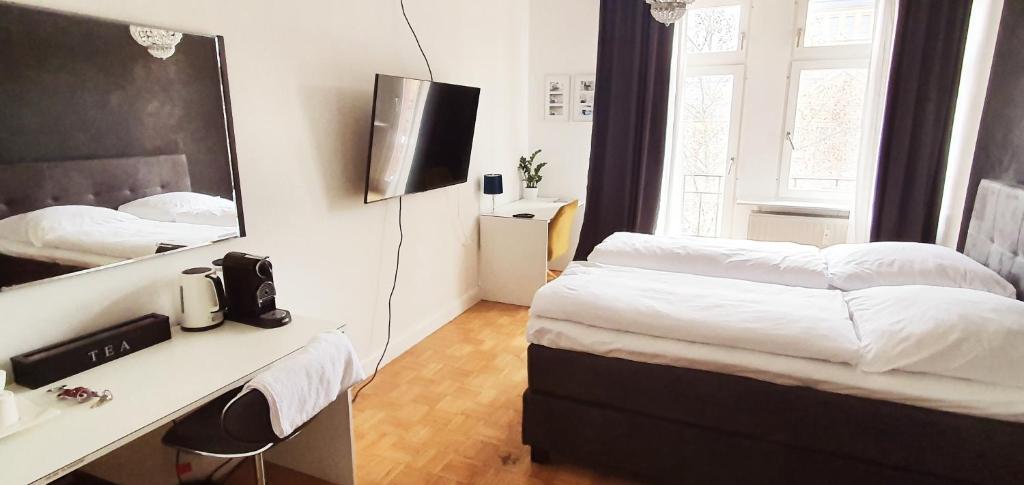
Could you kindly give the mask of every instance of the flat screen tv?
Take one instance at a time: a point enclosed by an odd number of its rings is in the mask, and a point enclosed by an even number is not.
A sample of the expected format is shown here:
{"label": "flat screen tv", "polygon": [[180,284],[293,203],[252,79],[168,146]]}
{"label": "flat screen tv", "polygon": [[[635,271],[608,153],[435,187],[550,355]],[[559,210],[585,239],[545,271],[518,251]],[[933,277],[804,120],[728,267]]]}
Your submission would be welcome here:
{"label": "flat screen tv", "polygon": [[479,88],[377,74],[376,78],[370,144],[364,202],[369,203],[407,194],[421,192],[466,182],[470,160],[480,93]]}

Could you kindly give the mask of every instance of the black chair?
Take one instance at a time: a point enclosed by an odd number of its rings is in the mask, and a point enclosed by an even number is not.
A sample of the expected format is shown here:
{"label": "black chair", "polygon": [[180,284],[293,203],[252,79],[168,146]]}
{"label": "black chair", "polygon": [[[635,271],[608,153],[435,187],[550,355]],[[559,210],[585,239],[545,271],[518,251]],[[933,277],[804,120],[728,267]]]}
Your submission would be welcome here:
{"label": "black chair", "polygon": [[269,405],[263,394],[257,391],[249,391],[235,399],[241,391],[240,387],[226,393],[178,421],[166,432],[162,439],[163,445],[194,454],[225,459],[254,457],[257,484],[266,485],[263,453],[276,444],[285,441],[299,434],[301,427],[285,438],[278,437],[271,426]]}

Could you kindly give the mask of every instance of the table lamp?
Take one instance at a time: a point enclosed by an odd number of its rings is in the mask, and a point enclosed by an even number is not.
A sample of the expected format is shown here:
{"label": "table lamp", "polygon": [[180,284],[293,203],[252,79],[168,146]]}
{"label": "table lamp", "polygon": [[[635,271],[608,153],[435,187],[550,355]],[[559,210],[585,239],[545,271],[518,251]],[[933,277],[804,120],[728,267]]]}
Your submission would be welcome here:
{"label": "table lamp", "polygon": [[493,213],[495,209],[495,199],[496,195],[504,193],[503,192],[502,174],[484,174],[484,194],[491,195],[492,199],[492,208],[491,212]]}

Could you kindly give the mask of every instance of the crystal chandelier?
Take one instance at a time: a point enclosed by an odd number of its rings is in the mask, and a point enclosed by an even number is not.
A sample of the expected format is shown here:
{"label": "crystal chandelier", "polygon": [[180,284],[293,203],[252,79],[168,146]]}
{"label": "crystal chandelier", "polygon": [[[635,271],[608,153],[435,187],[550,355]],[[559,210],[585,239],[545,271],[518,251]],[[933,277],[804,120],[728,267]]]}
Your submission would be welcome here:
{"label": "crystal chandelier", "polygon": [[650,5],[652,16],[658,21],[668,26],[679,20],[685,15],[687,6],[696,0],[646,0],[646,3]]}
{"label": "crystal chandelier", "polygon": [[174,54],[176,46],[182,38],[182,33],[166,30],[148,27],[134,25],[130,25],[130,33],[134,40],[140,45],[146,48],[151,55],[159,59],[166,59]]}

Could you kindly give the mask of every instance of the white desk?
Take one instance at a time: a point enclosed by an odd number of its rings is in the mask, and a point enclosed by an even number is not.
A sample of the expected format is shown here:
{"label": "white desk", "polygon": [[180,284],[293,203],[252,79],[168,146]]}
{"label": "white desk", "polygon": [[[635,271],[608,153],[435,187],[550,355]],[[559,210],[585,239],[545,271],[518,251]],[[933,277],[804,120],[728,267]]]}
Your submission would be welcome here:
{"label": "white desk", "polygon": [[[569,201],[558,202],[556,198],[539,198],[534,200],[520,200],[497,207],[494,212],[481,214],[480,239],[481,248],[480,281],[482,296],[484,300],[527,306],[531,304],[535,292],[546,283],[548,267],[547,254],[549,222],[561,207]],[[532,213],[536,217],[529,219],[513,218],[516,213]]]}
{"label": "white desk", "polygon": [[[208,332],[187,333],[174,326],[171,340],[57,382],[113,391],[115,399],[97,408],[56,399],[43,388],[35,390],[13,387],[16,394],[43,406],[58,406],[61,414],[35,427],[0,440],[0,484],[46,483],[79,468],[212,400],[227,391],[242,384],[270,364],[302,347],[318,332],[342,327],[338,322],[295,316],[292,323],[278,329],[266,330],[231,322]],[[268,454],[269,460],[336,483],[349,484],[354,482],[349,401],[343,397],[307,427],[328,426],[332,429],[302,433],[295,441],[307,434],[331,437],[328,443],[307,444],[300,452],[283,452],[279,460]],[[101,477],[120,483],[139,483],[135,478],[148,470],[130,470],[118,465],[115,476]],[[173,477],[174,471],[172,466],[165,470],[149,470],[141,483],[156,483],[155,476],[163,474]]]}

